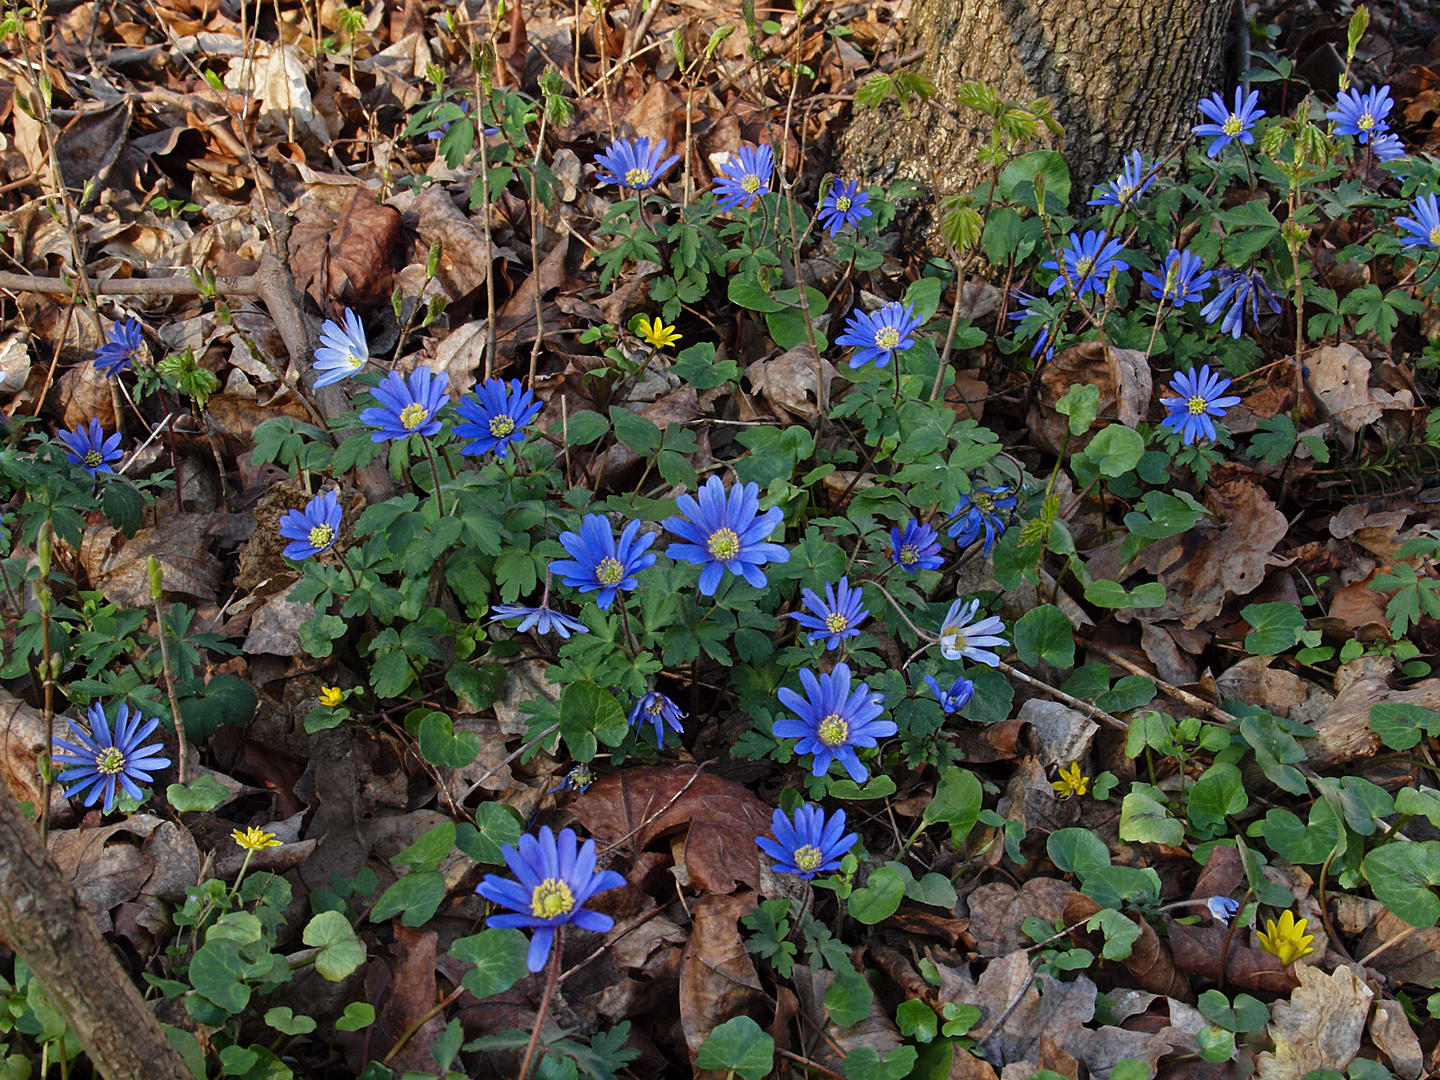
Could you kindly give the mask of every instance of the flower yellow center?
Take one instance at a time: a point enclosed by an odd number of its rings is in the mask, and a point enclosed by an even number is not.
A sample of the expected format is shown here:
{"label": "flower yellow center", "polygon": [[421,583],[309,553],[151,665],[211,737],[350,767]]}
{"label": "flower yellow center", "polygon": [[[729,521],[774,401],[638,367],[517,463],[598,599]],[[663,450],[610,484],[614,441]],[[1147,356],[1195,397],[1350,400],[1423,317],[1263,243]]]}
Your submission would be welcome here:
{"label": "flower yellow center", "polygon": [[733,560],[738,554],[740,547],[740,540],[735,531],[729,528],[721,528],[710,536],[707,547],[710,554],[722,562]]}
{"label": "flower yellow center", "polygon": [[840,196],[834,201],[835,209],[843,214],[849,210],[853,204],[851,198],[844,196]]}
{"label": "flower yellow center", "polygon": [[825,622],[826,628],[832,633],[841,633],[848,629],[849,625],[848,619],[844,614],[837,612],[833,612],[826,617]]}
{"label": "flower yellow center", "polygon": [[761,185],[761,181],[759,177],[753,174],[747,174],[741,182],[740,187],[748,194],[755,194],[759,189]]}
{"label": "flower yellow center", "polygon": [[1121,203],[1128,202],[1133,198],[1137,191],[1136,187],[1128,185],[1117,185],[1118,191],[1118,198]]}
{"label": "flower yellow center", "polygon": [[489,430],[492,437],[502,438],[512,433],[515,428],[514,419],[507,415],[499,415],[492,418],[489,424]]}
{"label": "flower yellow center", "polygon": [[103,750],[96,755],[96,767],[98,772],[105,775],[114,775],[120,773],[125,765],[125,755],[117,748],[112,746]]}
{"label": "flower yellow center", "polygon": [[793,855],[793,860],[796,867],[803,871],[812,871],[819,867],[824,860],[822,851],[813,845],[805,845],[796,849]]}
{"label": "flower yellow center", "polygon": [[310,530],[308,538],[311,546],[321,550],[327,547],[333,542],[335,536],[334,530],[329,525],[323,524],[314,527]]}
{"label": "flower yellow center", "polygon": [[645,707],[647,712],[653,717],[657,717],[662,714],[664,706],[664,700],[657,694],[647,702]]}
{"label": "flower yellow center", "polygon": [[1440,246],[1440,225],[1438,225],[1430,231],[1428,238],[1431,245]]}
{"label": "flower yellow center", "polygon": [[1365,113],[1360,116],[1356,123],[1357,128],[1362,131],[1367,131],[1374,127],[1376,120],[1370,113]]}
{"label": "flower yellow center", "polygon": [[357,371],[364,366],[367,361],[367,357],[352,350],[349,355],[347,361],[348,365],[353,369]]}
{"label": "flower yellow center", "polygon": [[624,577],[624,567],[615,557],[606,557],[598,563],[595,572],[597,580],[604,586],[616,586]]}
{"label": "flower yellow center", "polygon": [[900,338],[900,334],[897,328],[891,327],[885,327],[876,334],[875,341],[876,346],[883,349],[892,349],[899,345]]}
{"label": "flower yellow center", "polygon": [[1187,400],[1187,410],[1190,415],[1197,416],[1206,413],[1208,405],[1205,398],[1198,396],[1193,396]]}
{"label": "flower yellow center", "polygon": [[817,734],[822,743],[828,747],[834,747],[842,745],[848,737],[848,723],[837,714],[830,714],[824,718],[818,727]]}
{"label": "flower yellow center", "polygon": [[85,454],[83,460],[83,464],[88,467],[97,467],[103,463],[103,457],[100,451],[92,449]]}
{"label": "flower yellow center", "polygon": [[1086,257],[1076,259],[1074,274],[1077,278],[1083,280],[1091,274],[1094,264],[1094,259]]}
{"label": "flower yellow center", "polygon": [[984,514],[990,514],[994,512],[994,502],[991,496],[983,492],[977,492],[972,493],[971,499],[974,505]]}
{"label": "flower yellow center", "polygon": [[537,918],[549,919],[570,913],[575,907],[575,901],[569,886],[563,881],[552,878],[547,878],[534,888],[532,895],[532,915]]}
{"label": "flower yellow center", "polygon": [[633,188],[639,188],[648,182],[651,174],[648,170],[637,167],[628,170],[625,175],[625,180],[627,185]]}
{"label": "flower yellow center", "polygon": [[1238,136],[1242,131],[1244,126],[1242,121],[1239,116],[1235,114],[1231,114],[1227,119],[1222,126],[1222,130],[1226,136],[1233,137]]}
{"label": "flower yellow center", "polygon": [[906,544],[901,547],[899,553],[899,561],[904,565],[908,566],[917,562],[920,557],[918,547],[913,544]]}
{"label": "flower yellow center", "polygon": [[414,430],[420,427],[428,417],[428,410],[422,405],[418,403],[412,403],[404,408],[399,415],[402,426],[408,430]]}

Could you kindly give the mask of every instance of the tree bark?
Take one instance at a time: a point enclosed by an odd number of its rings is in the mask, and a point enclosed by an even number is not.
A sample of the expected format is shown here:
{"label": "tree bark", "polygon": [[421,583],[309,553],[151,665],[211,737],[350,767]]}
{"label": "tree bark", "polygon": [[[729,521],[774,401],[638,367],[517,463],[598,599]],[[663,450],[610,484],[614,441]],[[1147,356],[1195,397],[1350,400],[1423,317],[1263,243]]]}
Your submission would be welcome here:
{"label": "tree bark", "polygon": [[906,51],[923,47],[926,55],[918,69],[939,87],[941,102],[958,111],[959,125],[929,109],[908,123],[894,102],[855,116],[841,150],[848,171],[879,183],[904,176],[930,185],[938,196],[963,192],[991,178],[975,151],[990,138],[986,119],[954,105],[954,93],[963,81],[982,80],[1007,100],[1023,103],[1047,96],[1065,133],[1049,143],[1065,154],[1071,170],[1074,202],[1088,199],[1091,185],[1119,175],[1123,157],[1137,148],[1150,156],[1168,154],[1201,118],[1194,108],[1220,71],[1226,27],[1235,9],[1234,0],[915,0],[906,30]]}
{"label": "tree bark", "polygon": [[42,848],[34,825],[24,817],[8,793],[0,792],[0,936],[30,968],[87,1052],[96,1070],[108,1080],[195,1080],[188,1067],[169,1041],[129,976],[118,963],[73,888]]}

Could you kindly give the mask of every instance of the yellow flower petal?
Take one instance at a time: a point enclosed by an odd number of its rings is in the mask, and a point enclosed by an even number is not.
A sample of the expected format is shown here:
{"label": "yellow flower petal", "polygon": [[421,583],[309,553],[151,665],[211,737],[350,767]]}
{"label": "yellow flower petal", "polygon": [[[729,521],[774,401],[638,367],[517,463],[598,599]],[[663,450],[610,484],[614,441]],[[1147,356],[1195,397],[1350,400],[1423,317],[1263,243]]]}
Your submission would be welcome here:
{"label": "yellow flower petal", "polygon": [[251,827],[245,830],[233,830],[232,836],[236,843],[247,851],[257,851],[274,846],[281,846],[282,842],[272,834],[257,827]]}
{"label": "yellow flower petal", "polygon": [[638,323],[642,339],[652,346],[657,348],[668,347],[675,344],[681,339],[681,335],[675,332],[675,326],[666,327],[661,319],[657,318],[652,321],[647,316],[641,316]]}
{"label": "yellow flower petal", "polygon": [[319,701],[322,706],[331,707],[337,707],[344,701],[344,692],[338,687],[322,687],[319,696]]}

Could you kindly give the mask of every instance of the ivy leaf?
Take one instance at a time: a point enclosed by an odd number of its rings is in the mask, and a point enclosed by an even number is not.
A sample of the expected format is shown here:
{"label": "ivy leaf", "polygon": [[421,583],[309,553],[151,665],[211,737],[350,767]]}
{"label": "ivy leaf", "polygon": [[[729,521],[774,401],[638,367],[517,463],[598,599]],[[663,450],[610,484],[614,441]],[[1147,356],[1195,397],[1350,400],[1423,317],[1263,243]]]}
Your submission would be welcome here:
{"label": "ivy leaf", "polygon": [[774,1040],[749,1016],[738,1016],[715,1027],[697,1052],[695,1062],[697,1068],[737,1074],[745,1080],[764,1080],[774,1066]]}

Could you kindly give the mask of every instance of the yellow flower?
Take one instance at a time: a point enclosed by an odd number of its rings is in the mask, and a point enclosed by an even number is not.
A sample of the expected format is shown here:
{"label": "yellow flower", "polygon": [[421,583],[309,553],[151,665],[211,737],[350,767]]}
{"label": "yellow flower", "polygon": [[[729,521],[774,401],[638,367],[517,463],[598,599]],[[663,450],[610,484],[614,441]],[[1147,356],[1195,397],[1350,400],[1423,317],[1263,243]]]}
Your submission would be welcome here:
{"label": "yellow flower", "polygon": [[1305,934],[1307,919],[1296,919],[1292,911],[1287,910],[1282,913],[1278,925],[1274,919],[1266,919],[1266,932],[1256,932],[1263,950],[1278,958],[1286,966],[1316,951],[1309,945],[1315,938]]}
{"label": "yellow flower", "polygon": [[669,347],[679,341],[681,337],[675,330],[674,326],[667,327],[663,324],[663,320],[658,318],[652,321],[647,317],[642,315],[638,321],[641,337],[649,344],[657,348]]}
{"label": "yellow flower", "polygon": [[345,696],[343,691],[338,687],[322,687],[319,696],[320,705],[333,708],[341,705]]}
{"label": "yellow flower", "polygon": [[1057,798],[1063,799],[1073,795],[1085,795],[1091,778],[1082,775],[1078,761],[1071,765],[1069,769],[1061,768],[1059,772],[1060,779],[1051,783]]}
{"label": "yellow flower", "polygon": [[273,846],[281,846],[282,842],[271,833],[264,831],[257,827],[251,827],[245,830],[234,830],[231,835],[237,844],[248,851],[254,852]]}

